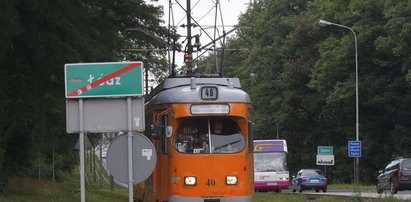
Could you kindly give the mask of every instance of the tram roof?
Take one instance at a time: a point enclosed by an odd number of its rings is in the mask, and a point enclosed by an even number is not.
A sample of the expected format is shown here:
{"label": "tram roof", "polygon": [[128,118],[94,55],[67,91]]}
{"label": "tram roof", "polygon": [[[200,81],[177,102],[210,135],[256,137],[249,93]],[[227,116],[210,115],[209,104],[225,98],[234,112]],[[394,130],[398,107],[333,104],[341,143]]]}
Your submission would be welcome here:
{"label": "tram roof", "polygon": [[217,99],[212,101],[206,101],[209,102],[240,102],[251,103],[251,100],[248,94],[242,90],[240,82],[238,78],[196,78],[192,77],[190,78],[167,78],[154,89],[152,91],[146,98],[146,100],[150,105],[155,104],[160,104],[180,102],[203,102],[200,93],[201,87],[206,86],[215,86],[218,88],[219,94]]}

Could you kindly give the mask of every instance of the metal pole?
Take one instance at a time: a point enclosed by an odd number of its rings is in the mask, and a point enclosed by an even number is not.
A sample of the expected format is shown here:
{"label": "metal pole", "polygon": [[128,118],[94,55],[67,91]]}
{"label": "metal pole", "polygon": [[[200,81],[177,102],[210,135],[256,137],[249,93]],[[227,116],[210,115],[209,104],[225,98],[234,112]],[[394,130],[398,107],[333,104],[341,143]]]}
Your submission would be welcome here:
{"label": "metal pole", "polygon": [[[355,74],[355,83],[356,103],[356,141],[359,141],[359,99],[358,70],[358,59],[357,42],[357,38],[356,34],[353,29],[347,26],[335,23],[329,22],[324,20],[320,20],[320,25],[325,26],[332,25],[350,30],[354,36],[355,46],[355,63],[356,67]],[[359,170],[358,172],[359,166],[359,157],[355,157],[354,166],[354,180],[356,184],[359,182]]]}
{"label": "metal pole", "polygon": [[[355,33],[350,27],[350,31],[353,33],[355,41],[355,53],[356,71],[356,75],[355,73],[356,81],[356,141],[359,141],[359,94],[358,75],[358,62],[357,43],[357,38]],[[359,157],[355,157],[356,163],[356,174],[357,172],[356,184],[360,183],[359,182]]]}
{"label": "metal pole", "polygon": [[53,174],[53,185],[55,182],[55,160],[54,162],[55,158],[54,148],[52,151],[52,160]]}
{"label": "metal pole", "polygon": [[214,40],[213,46],[214,48],[215,58],[216,72],[218,73],[220,71],[218,65],[218,60],[216,44],[216,39],[215,41],[216,37],[217,28],[216,25],[217,27],[217,22],[218,4],[219,0],[216,0],[215,7],[215,18],[214,31],[214,35],[213,42]]}
{"label": "metal pole", "polygon": [[79,99],[79,128],[80,132],[79,136],[80,158],[80,178],[81,198],[81,202],[85,202],[85,168],[84,163],[85,165],[84,156],[84,148],[84,123],[83,118],[84,120],[83,107],[83,98]]}
{"label": "metal pole", "polygon": [[92,155],[93,163],[92,162],[93,170],[93,175],[94,173],[93,178],[94,182],[96,182],[96,156],[95,154],[96,150],[94,146],[92,147],[93,149]]}
{"label": "metal pole", "polygon": [[278,121],[276,124],[277,135],[277,139],[279,139],[279,130]]}
{"label": "metal pole", "polygon": [[188,76],[192,76],[193,74],[191,60],[192,60],[192,56],[193,48],[191,42],[191,5],[191,0],[187,0],[187,13],[186,11],[187,17],[187,57],[190,58],[186,64],[187,66],[187,74]]}
{"label": "metal pole", "polygon": [[[89,154],[88,157],[88,163],[90,168],[88,169],[90,169],[90,173],[92,173],[93,172],[92,167],[92,153],[91,149],[92,148],[88,149]],[[87,133],[86,136],[87,138]]]}
{"label": "metal pole", "polygon": [[[102,140],[101,138],[99,142],[100,148],[99,147],[100,151],[100,154],[99,152],[100,160],[100,166],[101,164],[99,171],[99,177],[100,175],[99,180],[100,178],[99,183],[101,188],[102,184],[102,179],[103,181],[102,177],[103,179],[102,171],[103,167],[102,156]],[[102,137],[103,139],[103,135],[102,133]]]}
{"label": "metal pole", "polygon": [[132,133],[131,106],[131,97],[127,97],[127,118],[128,124],[127,122],[128,132],[128,164],[129,182],[128,186],[129,190],[129,202],[133,202],[133,168],[132,149]]}

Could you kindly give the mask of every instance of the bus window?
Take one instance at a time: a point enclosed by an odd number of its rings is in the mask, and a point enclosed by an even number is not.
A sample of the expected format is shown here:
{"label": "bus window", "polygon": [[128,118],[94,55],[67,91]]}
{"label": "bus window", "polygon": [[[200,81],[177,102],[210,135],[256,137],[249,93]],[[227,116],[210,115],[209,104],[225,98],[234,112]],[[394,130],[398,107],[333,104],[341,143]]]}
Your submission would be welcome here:
{"label": "bus window", "polygon": [[254,167],[256,172],[275,172],[288,171],[287,164],[287,153],[285,152],[271,152],[269,153],[254,153]]}
{"label": "bus window", "polygon": [[245,147],[245,139],[236,122],[228,119],[217,119],[198,118],[194,119],[184,120],[179,127],[174,138],[174,145],[175,149],[182,153],[234,153],[242,151]]}

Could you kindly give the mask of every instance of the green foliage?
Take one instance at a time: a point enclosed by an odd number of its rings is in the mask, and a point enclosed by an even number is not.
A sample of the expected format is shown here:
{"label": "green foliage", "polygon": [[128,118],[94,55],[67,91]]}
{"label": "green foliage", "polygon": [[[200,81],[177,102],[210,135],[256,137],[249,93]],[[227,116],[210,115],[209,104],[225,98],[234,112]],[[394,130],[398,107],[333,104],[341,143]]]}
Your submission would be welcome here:
{"label": "green foliage", "polygon": [[[27,176],[40,176],[44,178],[51,178],[53,150],[55,154],[55,165],[57,172],[71,170],[77,162],[77,154],[72,150],[78,138],[76,134],[67,134],[65,128],[64,74],[63,69],[65,63],[93,62],[111,62],[127,60],[133,61],[147,59],[152,63],[152,69],[155,75],[162,75],[166,64],[164,54],[140,53],[123,51],[132,48],[161,48],[165,46],[158,38],[164,38],[167,32],[159,25],[162,12],[159,8],[147,4],[142,0],[125,0],[105,1],[87,0],[83,1],[71,0],[57,2],[48,0],[16,1],[5,0],[0,2],[0,22],[2,26],[0,33],[0,95],[3,99],[0,103],[0,151],[4,151],[4,161],[0,158],[0,169],[3,165],[8,175]],[[132,27],[137,27],[146,31],[156,33],[154,37],[144,32],[125,30]]]}
{"label": "green foliage", "polygon": [[[229,40],[227,48],[248,48],[250,51],[236,51],[225,55],[225,74],[240,78],[244,89],[250,94],[254,107],[254,135],[256,139],[276,139],[276,126],[279,125],[281,139],[287,139],[289,146],[289,165],[292,174],[301,168],[316,167],[315,162],[316,146],[321,145],[334,146],[336,165],[328,167],[327,172],[330,179],[338,182],[351,183],[353,176],[353,159],[347,156],[347,140],[355,140],[355,48],[354,37],[350,30],[335,26],[320,27],[318,21],[322,19],[351,27],[355,31],[358,40],[360,139],[363,143],[363,156],[360,161],[360,180],[366,183],[374,183],[377,172],[391,159],[399,156],[410,157],[408,149],[411,145],[410,132],[411,113],[410,109],[411,87],[410,59],[411,35],[410,14],[411,4],[405,0],[396,1],[388,0],[356,0],[342,1],[320,0],[296,0],[292,1],[274,0],[261,0],[251,5],[238,21],[241,26],[249,26],[253,28],[238,31],[236,37]],[[204,65],[211,65],[215,56],[204,59]]]}

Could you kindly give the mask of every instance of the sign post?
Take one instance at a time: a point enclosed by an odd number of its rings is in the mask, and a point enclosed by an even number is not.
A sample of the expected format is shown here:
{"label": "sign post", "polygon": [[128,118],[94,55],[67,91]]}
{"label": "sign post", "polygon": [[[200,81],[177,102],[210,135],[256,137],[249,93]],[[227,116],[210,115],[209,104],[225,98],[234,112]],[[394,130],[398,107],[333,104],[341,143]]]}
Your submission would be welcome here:
{"label": "sign post", "polygon": [[84,157],[85,153],[84,148],[85,150],[84,138],[84,134],[83,107],[83,100],[81,97],[79,100],[79,127],[80,131],[79,135],[80,151],[80,177],[81,197],[81,202],[85,202],[85,162]]}
{"label": "sign post", "polygon": [[351,157],[361,157],[361,141],[348,141],[348,156]]}
{"label": "sign post", "polygon": [[[359,179],[359,173],[358,168],[359,156],[360,158],[362,154],[361,141],[348,141],[348,156],[351,157],[355,157],[354,162],[354,181],[355,187],[354,185],[354,190],[357,190],[357,187]],[[358,140],[358,137],[357,138]]]}
{"label": "sign post", "polygon": [[335,163],[333,152],[333,147],[331,146],[318,146],[317,149],[316,164],[319,165],[324,165],[325,167],[325,175],[327,175],[327,166],[332,165],[336,164]]}
{"label": "sign post", "polygon": [[[144,124],[140,124],[144,118],[144,101],[137,107],[141,109],[143,116],[132,116],[136,114],[132,109],[132,97],[141,97],[143,94],[143,62],[113,62],[111,63],[89,63],[65,64],[65,95],[66,99],[78,99],[78,112],[76,107],[73,107],[73,103],[67,100],[67,120],[72,120],[72,115],[78,113],[78,129],[80,140],[80,174],[81,202],[85,202],[85,182],[84,159],[84,132],[93,132],[112,131],[120,132],[118,125],[114,119],[108,119],[103,116],[90,116],[90,114],[103,113],[110,113],[110,106],[116,106],[113,108],[122,108],[121,102],[114,102],[106,98],[120,98],[127,97],[127,102],[126,107],[127,115],[119,114],[127,118],[128,144],[128,171],[129,201],[133,202],[133,175],[132,142],[133,138],[132,133],[133,129],[144,129]],[[67,132],[77,132],[74,121],[67,121]],[[95,99],[90,99],[85,103],[94,103],[84,108],[83,98],[97,98]]]}

